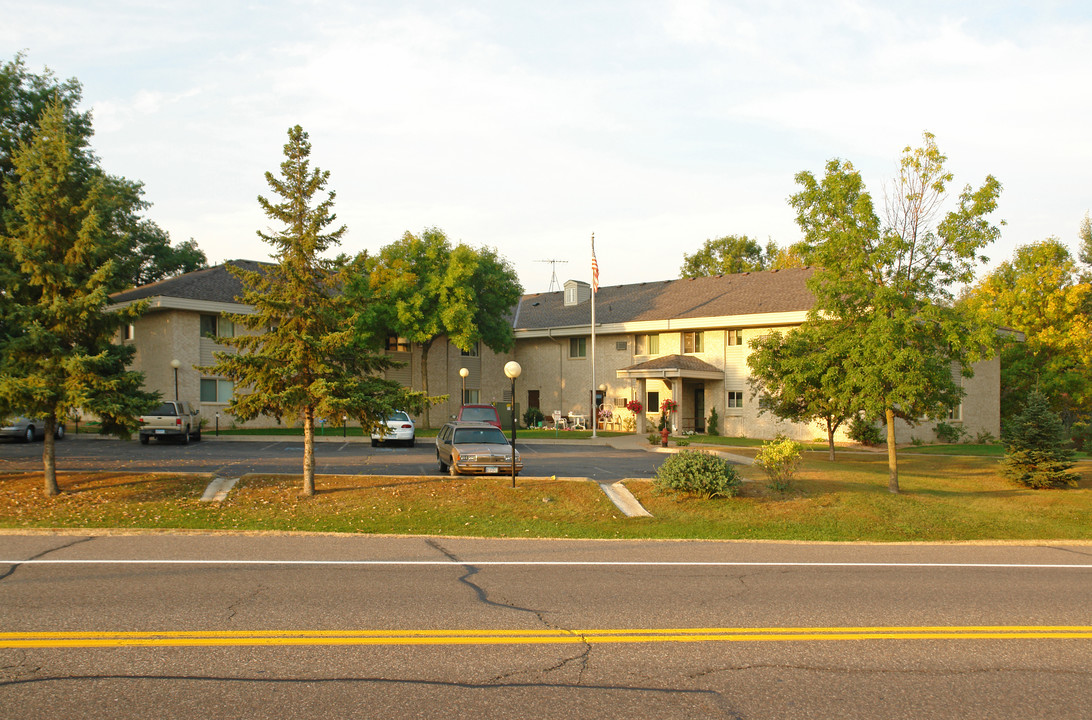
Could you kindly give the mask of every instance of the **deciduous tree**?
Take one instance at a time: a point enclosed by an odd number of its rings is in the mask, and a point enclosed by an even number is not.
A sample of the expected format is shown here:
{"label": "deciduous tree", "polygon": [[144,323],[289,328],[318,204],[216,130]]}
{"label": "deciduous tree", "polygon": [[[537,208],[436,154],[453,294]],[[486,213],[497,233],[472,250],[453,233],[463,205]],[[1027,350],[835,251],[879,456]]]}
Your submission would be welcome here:
{"label": "deciduous tree", "polygon": [[843,423],[856,415],[858,408],[854,389],[847,380],[845,364],[852,348],[846,343],[856,343],[853,334],[842,329],[833,320],[821,319],[807,322],[785,333],[773,332],[752,342],[748,363],[751,373],[749,381],[753,396],[758,396],[760,412],[770,412],[780,418],[795,422],[820,421],[826,429],[830,461],[835,461],[834,434]]}
{"label": "deciduous tree", "polygon": [[720,238],[707,240],[700,250],[691,255],[684,254],[684,263],[680,270],[680,276],[684,278],[710,276],[751,271],[759,271],[767,269],[778,255],[779,249],[775,243],[769,242],[765,249],[755,240],[744,235],[728,235]]}
{"label": "deciduous tree", "polygon": [[865,414],[886,418],[890,492],[899,491],[894,418],[900,417],[912,423],[925,416],[942,417],[963,395],[950,375],[954,363],[969,377],[971,363],[995,346],[995,332],[969,314],[952,305],[954,286],[972,282],[982,249],[999,235],[999,229],[987,219],[996,207],[1001,184],[990,175],[977,190],[965,186],[951,210],[944,212],[952,177],[931,133],[925,133],[922,148],[905,148],[897,177],[885,199],[885,220],[881,221],[860,176],[849,161],[830,160],[821,181],[805,170],[795,177],[801,190],[790,198],[805,236],[806,256],[821,268],[808,283],[817,299],[812,318],[833,318],[857,340],[845,364],[849,381],[857,389],[860,405]]}
{"label": "deciduous tree", "polygon": [[54,430],[73,407],[98,413],[105,431],[125,436],[138,425],[135,416],[154,404],[158,396],[142,391],[143,374],[125,370],[134,348],[111,342],[119,327],[139,315],[140,305],[111,313],[106,312],[108,293],[116,278],[111,230],[104,222],[103,178],[96,174],[87,177],[64,100],[59,95],[44,107],[37,130],[14,151],[11,174],[4,182],[5,198],[10,205],[4,232],[0,237],[0,415],[15,412],[45,419],[44,463],[46,494],[57,495]]}
{"label": "deciduous tree", "polygon": [[1031,393],[1037,390],[1047,397],[1054,411],[1063,415],[1069,423],[1092,414],[1092,320],[1088,311],[1092,304],[1092,281],[1084,280],[1066,246],[1055,237],[1041,242],[1019,247],[1011,260],[1003,262],[966,293],[962,302],[983,321],[1023,332],[1023,342],[1009,341],[1002,347],[1002,417],[1012,417],[1025,406]]}
{"label": "deciduous tree", "polygon": [[[367,326],[375,331],[404,338],[418,346],[424,394],[429,394],[428,354],[435,341],[445,336],[461,350],[469,350],[478,342],[497,352],[509,352],[514,342],[510,316],[523,291],[512,265],[490,248],[476,249],[461,243],[453,247],[444,232],[438,228],[428,228],[418,236],[407,231],[399,241],[382,248],[377,256],[369,259],[369,287],[360,289],[378,300],[372,304]],[[423,420],[429,424],[427,407]]]}

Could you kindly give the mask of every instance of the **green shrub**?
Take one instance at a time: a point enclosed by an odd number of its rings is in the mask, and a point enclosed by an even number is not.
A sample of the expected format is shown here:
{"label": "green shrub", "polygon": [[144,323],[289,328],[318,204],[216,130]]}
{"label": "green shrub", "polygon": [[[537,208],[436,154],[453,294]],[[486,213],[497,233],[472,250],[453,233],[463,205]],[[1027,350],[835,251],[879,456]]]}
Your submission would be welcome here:
{"label": "green shrub", "polygon": [[691,441],[685,440],[677,440],[675,444],[679,447],[684,447],[689,446],[690,442]]}
{"label": "green shrub", "polygon": [[1005,476],[1028,487],[1039,489],[1053,487],[1075,486],[1079,477],[1068,470],[1073,467],[1072,452],[1063,447],[1067,440],[1062,422],[1050,407],[1049,400],[1037,390],[1030,394],[1023,412],[1006,425],[1003,441],[1006,446],[1006,454],[1002,461],[1002,471]]}
{"label": "green shrub", "polygon": [[767,486],[771,489],[781,492],[787,492],[791,487],[793,479],[802,459],[801,454],[803,445],[784,436],[780,435],[773,440],[765,443],[761,447],[754,460],[754,464],[763,469],[768,479]]}
{"label": "green shrub", "polygon": [[976,435],[976,443],[981,444],[994,444],[998,439],[991,433],[987,431],[979,431]]}
{"label": "green shrub", "polygon": [[1075,422],[1071,430],[1071,436],[1073,444],[1076,450],[1081,451],[1092,451],[1092,423],[1086,422]]}
{"label": "green shrub", "polygon": [[537,427],[538,423],[543,422],[545,417],[541,410],[536,407],[531,407],[526,410],[523,415],[523,421],[525,426],[530,428]]}
{"label": "green shrub", "polygon": [[966,436],[966,432],[960,427],[954,426],[945,422],[938,422],[934,429],[937,438],[943,442],[950,443],[957,443]]}
{"label": "green shrub", "polygon": [[659,433],[653,432],[648,435],[648,441],[650,445],[660,445],[662,441]]}
{"label": "green shrub", "polygon": [[882,436],[880,430],[874,422],[866,419],[858,414],[851,422],[847,431],[847,436],[852,440],[868,446],[879,445],[882,441]]}
{"label": "green shrub", "polygon": [[711,409],[707,425],[707,434],[715,436],[720,434],[718,428],[719,422],[719,416],[715,406]]}
{"label": "green shrub", "polygon": [[718,496],[731,497],[737,493],[741,481],[736,470],[726,461],[713,454],[699,450],[684,450],[668,458],[658,469],[653,479],[653,487],[657,492],[697,495],[707,499]]}

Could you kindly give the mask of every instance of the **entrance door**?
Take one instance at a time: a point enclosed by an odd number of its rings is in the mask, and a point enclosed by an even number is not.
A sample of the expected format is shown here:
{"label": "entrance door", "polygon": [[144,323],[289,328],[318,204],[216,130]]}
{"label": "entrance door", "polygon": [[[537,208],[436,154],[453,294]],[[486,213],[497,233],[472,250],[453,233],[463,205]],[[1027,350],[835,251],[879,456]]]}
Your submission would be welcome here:
{"label": "entrance door", "polygon": [[699,385],[694,388],[693,402],[694,414],[694,428],[696,432],[705,432],[704,388],[704,385]]}

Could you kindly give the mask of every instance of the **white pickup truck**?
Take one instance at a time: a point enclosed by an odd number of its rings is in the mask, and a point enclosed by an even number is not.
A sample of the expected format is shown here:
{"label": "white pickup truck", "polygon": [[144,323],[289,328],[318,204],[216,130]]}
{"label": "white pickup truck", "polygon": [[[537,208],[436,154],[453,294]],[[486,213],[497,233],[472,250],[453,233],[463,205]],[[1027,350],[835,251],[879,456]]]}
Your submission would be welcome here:
{"label": "white pickup truck", "polygon": [[167,438],[177,439],[187,445],[191,440],[200,441],[201,437],[200,423],[197,417],[199,413],[189,402],[181,401],[165,401],[151,413],[139,417],[141,424],[139,431],[139,439],[142,444],[147,444],[152,437],[161,440]]}

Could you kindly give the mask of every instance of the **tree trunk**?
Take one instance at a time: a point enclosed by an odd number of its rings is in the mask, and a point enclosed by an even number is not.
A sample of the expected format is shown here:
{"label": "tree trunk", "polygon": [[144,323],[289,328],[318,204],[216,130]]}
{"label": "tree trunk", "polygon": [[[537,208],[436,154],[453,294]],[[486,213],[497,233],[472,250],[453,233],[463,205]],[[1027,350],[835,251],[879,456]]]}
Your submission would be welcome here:
{"label": "tree trunk", "polygon": [[894,413],[892,408],[885,409],[885,418],[887,426],[887,441],[889,472],[889,492],[897,494],[899,490],[897,460],[896,441],[894,421],[895,421]]}
{"label": "tree trunk", "polygon": [[45,495],[50,496],[55,496],[59,494],[59,488],[56,477],[55,437],[56,417],[55,413],[51,413],[45,417],[43,458],[45,485]]}
{"label": "tree trunk", "polygon": [[[421,359],[422,389],[425,395],[429,396],[428,371],[428,357],[433,339],[421,343]],[[423,410],[424,422],[424,427],[428,428],[431,427],[430,420],[430,406],[426,403]],[[460,406],[462,403],[462,399],[460,399]]]}
{"label": "tree trunk", "polygon": [[828,446],[829,450],[829,461],[832,462],[836,461],[835,450],[834,434],[835,430],[834,427],[828,418],[827,423]]}
{"label": "tree trunk", "polygon": [[308,405],[304,411],[304,447],[303,480],[302,494],[309,497],[315,495],[314,462],[314,408]]}

